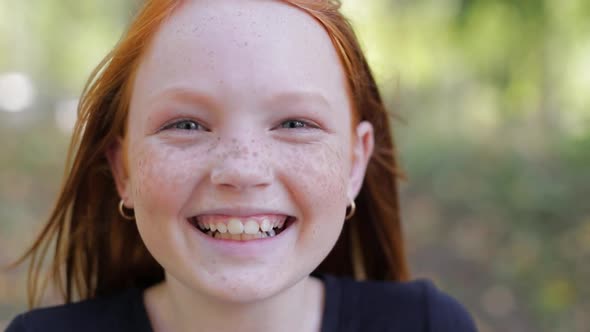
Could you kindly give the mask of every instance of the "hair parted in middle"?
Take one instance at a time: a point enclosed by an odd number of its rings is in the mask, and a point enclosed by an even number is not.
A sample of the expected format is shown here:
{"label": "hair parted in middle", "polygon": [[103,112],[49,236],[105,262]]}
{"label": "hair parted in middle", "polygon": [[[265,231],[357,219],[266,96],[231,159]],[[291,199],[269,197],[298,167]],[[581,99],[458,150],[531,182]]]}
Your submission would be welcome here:
{"label": "hair parted in middle", "polygon": [[[125,149],[126,122],[135,75],[142,58],[159,28],[182,4],[184,0],[146,0],[120,41],[93,72],[84,90],[79,106],[77,123],[73,133],[63,185],[49,219],[33,244],[15,264],[30,258],[28,285],[30,306],[37,305],[45,283],[40,279],[43,265],[51,245],[55,245],[51,260],[48,280],[56,283],[66,302],[109,294],[130,287],[144,288],[164,280],[164,271],[147,250],[133,222],[124,219],[119,213],[120,198],[105,154],[118,140],[122,140]],[[344,225],[343,231],[334,248],[315,272],[380,280],[407,280],[409,276],[404,250],[399,210],[397,182],[401,174],[398,167],[388,113],[366,59],[351,26],[340,12],[340,2],[327,0],[284,0],[289,4],[311,15],[327,32],[340,58],[347,80],[353,115],[353,126],[360,121],[368,121],[374,126],[375,149],[368,166],[364,182],[356,202],[356,212]]]}

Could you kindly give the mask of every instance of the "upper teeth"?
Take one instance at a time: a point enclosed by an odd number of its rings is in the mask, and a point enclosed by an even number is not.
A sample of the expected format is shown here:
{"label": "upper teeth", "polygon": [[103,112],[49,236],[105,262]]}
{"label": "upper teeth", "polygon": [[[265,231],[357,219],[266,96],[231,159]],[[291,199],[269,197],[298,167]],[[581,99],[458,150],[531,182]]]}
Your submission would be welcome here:
{"label": "upper teeth", "polygon": [[[244,226],[242,231],[246,234],[254,234],[258,233],[259,229],[259,227],[258,223],[252,220],[248,220]],[[231,226],[233,222],[236,222],[241,225],[241,221],[233,219],[229,222]],[[236,234],[231,231],[231,228],[229,233]]]}
{"label": "upper teeth", "polygon": [[242,234],[257,235],[260,231],[265,232],[269,232],[273,230],[273,228],[283,228],[286,218],[285,216],[279,216],[256,218],[241,219],[236,217],[233,217],[229,219],[203,216],[196,219],[198,226],[204,230],[210,230],[212,233],[216,231],[222,234],[227,233],[234,235]]}
{"label": "upper teeth", "polygon": [[231,219],[228,224],[228,227],[227,227],[230,234],[240,234],[244,232],[244,226],[240,220],[235,219]]}

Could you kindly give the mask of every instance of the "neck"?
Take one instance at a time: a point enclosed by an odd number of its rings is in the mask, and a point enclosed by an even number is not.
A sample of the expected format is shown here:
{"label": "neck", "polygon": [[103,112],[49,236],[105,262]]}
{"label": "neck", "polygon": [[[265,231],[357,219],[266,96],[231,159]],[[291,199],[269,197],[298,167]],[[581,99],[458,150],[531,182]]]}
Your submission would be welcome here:
{"label": "neck", "polygon": [[322,282],[309,276],[291,287],[272,297],[247,303],[226,302],[200,294],[169,278],[162,283],[148,289],[144,294],[146,306],[154,332],[167,331],[194,331],[196,326],[202,332],[214,331],[218,332],[241,331],[247,332],[284,331],[320,331],[323,306],[323,287]]}

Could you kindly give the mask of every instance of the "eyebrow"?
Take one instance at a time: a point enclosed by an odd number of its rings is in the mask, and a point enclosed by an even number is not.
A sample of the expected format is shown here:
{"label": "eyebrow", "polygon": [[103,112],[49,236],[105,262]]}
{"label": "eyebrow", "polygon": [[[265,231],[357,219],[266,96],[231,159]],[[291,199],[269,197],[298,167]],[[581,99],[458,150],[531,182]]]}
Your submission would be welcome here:
{"label": "eyebrow", "polygon": [[[294,91],[287,91],[276,93],[267,98],[264,99],[263,103],[270,106],[275,105],[306,103],[318,104],[319,106],[331,109],[331,106],[327,99],[322,93],[311,90],[296,90]],[[205,106],[209,108],[218,109],[219,105],[215,98],[208,94],[195,89],[184,87],[173,87],[157,94],[154,98],[156,103],[162,98],[168,98],[185,101]]]}
{"label": "eyebrow", "polygon": [[184,87],[173,87],[162,91],[164,92],[159,93],[154,96],[154,102],[157,103],[161,98],[168,99],[185,101],[196,104],[204,106],[208,108],[212,108],[217,109],[219,105],[218,104],[215,99],[206,93],[201,92],[197,90]]}
{"label": "eyebrow", "polygon": [[286,103],[290,104],[305,103],[314,103],[329,109],[331,109],[331,106],[327,99],[321,93],[313,91],[291,91],[287,92],[283,92],[272,95],[266,102],[269,104],[282,104]]}

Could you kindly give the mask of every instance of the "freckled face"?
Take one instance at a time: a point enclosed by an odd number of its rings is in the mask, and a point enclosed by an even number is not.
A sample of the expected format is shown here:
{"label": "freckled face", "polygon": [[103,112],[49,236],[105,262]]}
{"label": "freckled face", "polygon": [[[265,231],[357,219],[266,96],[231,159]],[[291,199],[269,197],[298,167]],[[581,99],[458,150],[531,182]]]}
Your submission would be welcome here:
{"label": "freckled face", "polygon": [[[299,282],[319,265],[334,245],[341,230],[348,198],[351,167],[351,114],[343,69],[328,35],[316,21],[305,13],[278,1],[191,1],[184,4],[161,28],[139,67],[132,96],[127,129],[128,178],[123,186],[128,205],[134,208],[139,231],[148,249],[166,271],[168,282],[176,282],[201,294],[233,301],[247,301],[271,296]],[[285,232],[261,246],[250,246],[247,255],[236,255],[215,244],[186,220],[216,209],[263,208],[293,216],[297,220]]]}

